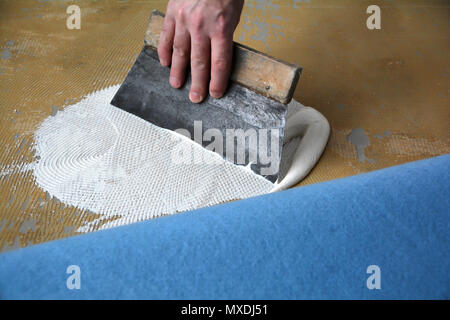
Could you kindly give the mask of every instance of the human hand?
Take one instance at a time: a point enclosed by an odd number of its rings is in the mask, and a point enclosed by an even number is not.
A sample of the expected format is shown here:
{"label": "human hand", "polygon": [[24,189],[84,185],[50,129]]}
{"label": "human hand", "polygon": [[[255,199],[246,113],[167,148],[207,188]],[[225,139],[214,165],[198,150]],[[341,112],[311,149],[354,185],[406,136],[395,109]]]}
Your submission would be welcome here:
{"label": "human hand", "polygon": [[232,41],[234,31],[239,22],[244,0],[170,0],[168,4],[158,47],[158,53],[161,65],[166,66],[171,65],[170,78],[171,87],[179,88],[185,83],[186,69],[190,61],[192,80],[189,97],[192,102],[200,103],[206,96],[209,83],[209,94],[215,98],[220,98],[225,92],[230,74],[232,58]]}

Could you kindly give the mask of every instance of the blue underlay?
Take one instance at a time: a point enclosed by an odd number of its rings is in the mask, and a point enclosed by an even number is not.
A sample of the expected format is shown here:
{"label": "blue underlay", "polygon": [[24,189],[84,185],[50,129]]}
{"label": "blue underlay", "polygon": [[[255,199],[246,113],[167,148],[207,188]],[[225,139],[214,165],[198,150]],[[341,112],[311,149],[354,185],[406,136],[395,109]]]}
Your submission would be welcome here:
{"label": "blue underlay", "polygon": [[[285,299],[450,299],[450,192],[449,188],[450,154],[347,178],[317,184],[221,205],[42,244],[6,253],[0,255],[0,299]],[[80,289],[67,289],[67,268],[70,264],[80,266]],[[367,273],[368,266],[378,266],[379,270]]]}

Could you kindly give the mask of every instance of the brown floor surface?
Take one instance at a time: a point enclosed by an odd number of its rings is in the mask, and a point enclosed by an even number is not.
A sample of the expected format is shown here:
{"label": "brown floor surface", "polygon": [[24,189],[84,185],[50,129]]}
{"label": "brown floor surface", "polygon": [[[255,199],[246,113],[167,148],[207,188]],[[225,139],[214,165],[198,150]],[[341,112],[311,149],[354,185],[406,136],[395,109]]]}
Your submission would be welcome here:
{"label": "brown floor surface", "polygon": [[[449,153],[449,44],[450,2],[445,0],[376,1],[381,8],[382,30],[368,30],[366,26],[366,9],[373,1],[300,0],[278,1],[251,0],[246,2],[241,22],[236,32],[236,40],[281,59],[301,65],[304,70],[295,94],[297,100],[322,112],[330,121],[332,132],[327,148],[318,165],[300,186],[357,174],[411,161]],[[67,30],[66,23],[68,2],[62,1],[0,1],[0,130],[0,252],[73,235],[77,227],[95,219],[97,215],[66,206],[47,195],[34,184],[31,172],[12,173],[20,164],[33,162],[33,133],[41,122],[53,112],[95,90],[121,83],[141,48],[148,15],[153,8],[165,11],[166,1],[76,1],[82,13],[81,30]],[[348,137],[352,132],[367,140],[358,153]]]}

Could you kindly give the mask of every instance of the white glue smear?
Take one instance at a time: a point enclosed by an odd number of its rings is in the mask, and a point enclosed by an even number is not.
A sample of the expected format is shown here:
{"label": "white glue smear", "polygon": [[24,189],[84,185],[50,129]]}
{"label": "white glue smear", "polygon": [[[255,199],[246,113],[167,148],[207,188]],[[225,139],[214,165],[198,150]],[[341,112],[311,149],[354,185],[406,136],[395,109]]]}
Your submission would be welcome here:
{"label": "white glue smear", "polygon": [[[66,204],[101,214],[102,218],[80,228],[78,232],[87,232],[99,229],[98,225],[102,220],[119,217],[113,221],[103,224],[100,229],[122,225],[163,215],[167,215],[267,193],[274,187],[272,183],[248,169],[223,160],[221,156],[172,131],[163,129],[109,104],[120,86],[114,86],[90,95],[78,103],[70,106],[45,120],[35,134],[35,147],[38,160],[33,167],[36,183],[50,194]],[[198,163],[178,164],[172,160],[174,148],[192,150],[193,158],[209,160]]]}

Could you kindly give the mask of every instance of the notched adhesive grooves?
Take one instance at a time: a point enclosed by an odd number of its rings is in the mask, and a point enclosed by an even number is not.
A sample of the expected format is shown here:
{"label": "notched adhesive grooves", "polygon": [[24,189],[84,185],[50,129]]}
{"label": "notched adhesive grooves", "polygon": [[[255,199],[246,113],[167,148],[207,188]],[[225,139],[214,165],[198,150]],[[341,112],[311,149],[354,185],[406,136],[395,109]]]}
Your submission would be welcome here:
{"label": "notched adhesive grooves", "polygon": [[[39,159],[34,168],[34,174],[38,185],[64,203],[104,215],[102,219],[107,217],[120,216],[118,220],[104,224],[102,228],[112,227],[155,217],[189,210],[267,193],[272,189],[273,184],[244,167],[235,165],[225,160],[214,152],[206,150],[194,142],[171,131],[156,126],[109,104],[119,86],[114,86],[92,94],[75,105],[69,106],[55,115],[46,119],[35,134],[36,155]],[[174,153],[181,150],[191,155],[192,162],[178,164]],[[77,231],[91,231],[91,226],[87,225]],[[196,161],[195,159],[207,159],[215,161]]]}

